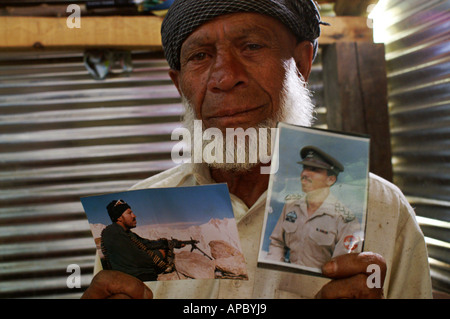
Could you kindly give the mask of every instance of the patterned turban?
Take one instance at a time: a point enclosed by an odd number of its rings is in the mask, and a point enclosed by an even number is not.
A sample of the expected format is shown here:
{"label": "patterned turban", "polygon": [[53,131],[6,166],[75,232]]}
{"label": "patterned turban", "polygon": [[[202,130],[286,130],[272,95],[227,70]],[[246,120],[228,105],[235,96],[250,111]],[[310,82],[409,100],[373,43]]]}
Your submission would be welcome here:
{"label": "patterned turban", "polygon": [[313,0],[175,0],[171,6],[162,24],[161,30],[162,42],[166,58],[171,68],[176,70],[180,70],[180,58],[181,46],[188,36],[198,27],[216,17],[227,14],[244,12],[264,14],[270,16],[279,20],[291,30],[299,41],[309,40],[314,46],[314,57],[316,56],[318,44],[317,38],[320,36],[320,24],[326,24],[321,21],[319,11]]}

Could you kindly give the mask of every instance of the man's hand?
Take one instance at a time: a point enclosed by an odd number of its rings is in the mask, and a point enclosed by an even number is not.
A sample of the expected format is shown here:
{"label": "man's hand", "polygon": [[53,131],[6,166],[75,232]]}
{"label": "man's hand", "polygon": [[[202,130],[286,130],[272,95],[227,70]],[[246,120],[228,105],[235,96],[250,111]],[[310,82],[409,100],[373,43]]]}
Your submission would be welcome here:
{"label": "man's hand", "polygon": [[140,280],[130,275],[118,271],[108,270],[102,270],[94,277],[90,285],[81,297],[83,299],[151,299],[153,295],[152,291]]}
{"label": "man's hand", "polygon": [[[352,299],[356,298],[367,299],[379,299],[383,298],[383,288],[386,272],[386,262],[382,256],[371,252],[364,252],[362,253],[354,253],[342,255],[332,259],[322,267],[323,274],[333,280],[323,286],[321,290],[317,293],[316,298],[332,299],[347,298]],[[378,265],[380,269],[380,288],[370,288],[367,284],[367,279],[371,272],[367,270],[368,266],[373,264]]]}

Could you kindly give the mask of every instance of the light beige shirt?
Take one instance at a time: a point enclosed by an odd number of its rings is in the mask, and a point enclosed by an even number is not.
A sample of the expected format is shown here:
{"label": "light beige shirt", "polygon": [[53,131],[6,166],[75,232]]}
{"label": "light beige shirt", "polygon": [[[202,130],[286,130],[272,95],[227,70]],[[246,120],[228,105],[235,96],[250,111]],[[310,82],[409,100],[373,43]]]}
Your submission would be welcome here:
{"label": "light beige shirt", "polygon": [[[367,224],[364,250],[379,253],[385,258],[387,265],[387,272],[384,287],[385,298],[431,298],[431,282],[426,247],[423,235],[416,221],[414,212],[398,188],[377,176],[370,174]],[[267,192],[264,192],[252,207],[247,207],[242,200],[232,194],[230,196],[240,238],[242,249],[246,260],[249,280],[214,279],[204,280],[181,280],[149,282],[145,283],[152,289],[155,298],[312,298],[329,280],[325,278],[257,267],[257,263]],[[214,183],[206,166],[202,165],[183,164],[151,177],[135,185],[134,189],[172,187],[202,185]],[[98,257],[94,273],[102,268]]]}
{"label": "light beige shirt", "polygon": [[319,271],[324,264],[332,258],[350,252],[359,252],[362,245],[359,241],[361,227],[357,219],[335,196],[330,193],[316,211],[310,217],[307,211],[306,195],[299,199],[286,201],[278,221],[270,237],[270,243],[267,258],[277,261],[285,261],[286,247],[289,249],[289,262],[291,263],[314,268]]}

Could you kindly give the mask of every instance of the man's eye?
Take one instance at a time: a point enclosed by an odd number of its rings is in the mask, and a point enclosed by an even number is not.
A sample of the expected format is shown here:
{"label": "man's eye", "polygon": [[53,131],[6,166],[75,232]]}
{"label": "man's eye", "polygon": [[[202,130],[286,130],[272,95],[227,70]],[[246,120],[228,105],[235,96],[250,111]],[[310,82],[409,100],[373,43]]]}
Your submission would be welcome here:
{"label": "man's eye", "polygon": [[205,59],[207,55],[203,52],[198,52],[200,53],[197,53],[191,56],[190,60],[199,61]]}
{"label": "man's eye", "polygon": [[262,48],[262,45],[253,43],[247,45],[247,49],[252,50],[257,50]]}

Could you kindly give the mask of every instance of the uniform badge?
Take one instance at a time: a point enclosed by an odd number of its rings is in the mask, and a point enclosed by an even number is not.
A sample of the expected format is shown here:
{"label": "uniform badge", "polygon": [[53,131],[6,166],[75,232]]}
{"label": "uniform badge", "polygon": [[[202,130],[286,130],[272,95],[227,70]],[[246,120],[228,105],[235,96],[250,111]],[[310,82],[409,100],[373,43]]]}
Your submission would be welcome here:
{"label": "uniform badge", "polygon": [[351,222],[352,221],[356,218],[355,215],[350,212],[347,208],[343,206],[338,202],[336,202],[335,207],[335,212],[343,217],[345,223]]}
{"label": "uniform badge", "polygon": [[349,235],[344,238],[343,244],[344,246],[349,252],[355,250],[358,246],[358,240],[355,236]]}
{"label": "uniform badge", "polygon": [[316,227],[316,231],[320,232],[327,235],[328,233],[328,231],[323,229],[317,228]]}
{"label": "uniform badge", "polygon": [[295,211],[292,211],[287,214],[285,219],[286,221],[294,223],[296,221],[297,217],[297,215]]}

